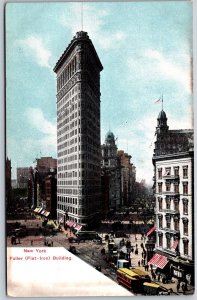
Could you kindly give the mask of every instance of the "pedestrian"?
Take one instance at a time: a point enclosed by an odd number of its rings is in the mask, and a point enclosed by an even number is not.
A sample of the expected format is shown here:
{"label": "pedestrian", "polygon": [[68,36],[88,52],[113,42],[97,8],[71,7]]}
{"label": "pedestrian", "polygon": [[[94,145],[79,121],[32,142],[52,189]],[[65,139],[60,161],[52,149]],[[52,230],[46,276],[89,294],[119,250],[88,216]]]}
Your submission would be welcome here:
{"label": "pedestrian", "polygon": [[140,253],[142,254],[142,259],[144,256],[144,252]]}
{"label": "pedestrian", "polygon": [[138,267],[140,267],[140,259],[138,262]]}
{"label": "pedestrian", "polygon": [[147,271],[149,271],[149,265],[147,263],[146,268],[147,266]]}
{"label": "pedestrian", "polygon": [[177,290],[177,294],[179,292],[180,286],[180,282],[178,281],[176,288]]}
{"label": "pedestrian", "polygon": [[143,258],[141,261],[141,265],[145,265],[143,263]]}
{"label": "pedestrian", "polygon": [[185,284],[183,283],[181,287],[183,292],[184,295],[185,293]]}

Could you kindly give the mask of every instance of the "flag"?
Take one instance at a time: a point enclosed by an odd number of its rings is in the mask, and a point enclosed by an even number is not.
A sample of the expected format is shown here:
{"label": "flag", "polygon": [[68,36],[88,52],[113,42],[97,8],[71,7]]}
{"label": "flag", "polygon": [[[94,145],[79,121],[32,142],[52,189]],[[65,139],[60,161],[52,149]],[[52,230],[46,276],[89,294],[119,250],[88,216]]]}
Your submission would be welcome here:
{"label": "flag", "polygon": [[161,98],[158,99],[153,103],[156,104],[161,102]]}

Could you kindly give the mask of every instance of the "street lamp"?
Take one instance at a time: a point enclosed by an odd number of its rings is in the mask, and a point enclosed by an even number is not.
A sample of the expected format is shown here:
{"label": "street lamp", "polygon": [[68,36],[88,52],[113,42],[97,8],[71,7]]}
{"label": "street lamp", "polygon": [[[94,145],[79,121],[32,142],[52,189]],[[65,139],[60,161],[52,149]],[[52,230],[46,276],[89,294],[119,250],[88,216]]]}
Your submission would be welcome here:
{"label": "street lamp", "polygon": [[127,259],[129,262],[129,267],[131,267],[131,257],[130,256],[131,252],[131,248],[129,246],[127,249]]}

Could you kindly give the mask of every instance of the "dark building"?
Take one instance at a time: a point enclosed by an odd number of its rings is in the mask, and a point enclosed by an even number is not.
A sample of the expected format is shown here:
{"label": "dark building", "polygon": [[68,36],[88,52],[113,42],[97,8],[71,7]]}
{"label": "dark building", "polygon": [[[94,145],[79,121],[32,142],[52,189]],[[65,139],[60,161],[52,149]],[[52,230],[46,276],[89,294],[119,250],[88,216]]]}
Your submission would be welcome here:
{"label": "dark building", "polygon": [[[190,277],[191,282],[194,282],[194,185],[194,154],[193,129],[170,130],[167,124],[167,120],[166,113],[162,110],[157,118],[156,137],[155,147],[153,157],[154,173],[154,190],[156,202],[156,206],[155,210],[156,216],[156,255],[151,259],[151,263],[160,267],[164,273],[167,272],[183,281]],[[159,262],[156,260],[160,258]]]}
{"label": "dark building", "polygon": [[56,219],[57,215],[56,216],[57,202],[57,181],[56,177],[52,176],[53,175],[48,175],[45,179],[45,208],[46,212],[50,212],[50,218],[55,219]]}
{"label": "dark building", "polygon": [[128,207],[132,205],[134,197],[135,191],[134,187],[135,187],[136,176],[136,172],[135,168],[131,162],[131,155],[130,155],[122,150],[118,150],[118,157],[120,162],[121,168],[121,206],[126,206]]}
{"label": "dark building", "polygon": [[80,31],[74,37],[56,64],[54,71],[57,75],[57,147],[58,159],[57,182],[57,216],[58,220],[67,220],[87,226],[91,226],[99,222],[101,209],[101,176],[100,163],[101,159],[100,142],[100,73],[103,68],[92,42],[86,32]]}
{"label": "dark building", "polygon": [[12,190],[11,181],[11,159],[10,161],[7,157],[5,164],[5,170],[6,186],[6,209],[10,209],[9,208],[11,205]]}

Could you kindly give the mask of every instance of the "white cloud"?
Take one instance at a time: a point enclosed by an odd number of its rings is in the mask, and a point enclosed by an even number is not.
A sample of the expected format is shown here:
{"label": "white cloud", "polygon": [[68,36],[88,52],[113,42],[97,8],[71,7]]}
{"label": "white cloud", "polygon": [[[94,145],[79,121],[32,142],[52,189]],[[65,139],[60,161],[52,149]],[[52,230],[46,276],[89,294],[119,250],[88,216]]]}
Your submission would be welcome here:
{"label": "white cloud", "polygon": [[44,44],[44,40],[41,37],[32,35],[22,40],[18,40],[18,42],[24,49],[25,53],[28,52],[28,54],[32,55],[36,61],[38,65],[42,67],[51,68],[50,64],[49,63],[51,57],[51,53],[46,47]]}
{"label": "white cloud", "polygon": [[182,56],[182,60],[181,65],[179,65],[165,57],[163,54],[158,51],[154,50],[147,50],[145,53],[145,57],[146,57],[152,61],[153,65],[153,66],[159,74],[163,75],[163,77],[167,79],[176,81],[180,83],[186,90],[190,95],[192,93],[191,88],[191,79],[190,64],[190,60],[189,56],[185,55],[186,56]]}
{"label": "white cloud", "polygon": [[106,50],[114,46],[119,47],[121,41],[125,40],[126,36],[125,32],[118,30],[112,33],[110,30],[110,27],[103,29],[107,24],[107,17],[110,13],[110,10],[100,9],[94,7],[84,3],[83,6],[83,26],[81,20],[81,3],[73,3],[70,7],[69,15],[64,14],[60,17],[60,21],[62,25],[70,29],[73,35],[78,31],[82,30],[87,31],[90,37],[94,42],[96,44],[101,48]]}
{"label": "white cloud", "polygon": [[57,133],[56,122],[48,121],[43,114],[42,110],[38,108],[28,108],[26,111],[26,116],[28,121],[34,130],[36,130],[40,133],[36,142],[40,145],[44,152],[48,151],[46,150],[56,151],[57,139],[56,135]]}
{"label": "white cloud", "polygon": [[158,82],[161,84],[165,84],[166,81],[173,83],[178,83],[183,91],[190,95],[192,94],[192,85],[190,57],[185,54],[178,54],[174,57],[170,58],[166,56],[162,53],[156,50],[151,49],[147,49],[147,50],[141,53],[135,54],[131,57],[128,58],[128,65],[131,71],[131,78],[134,79],[134,78],[145,85],[144,80],[151,82],[154,80],[155,83]]}

